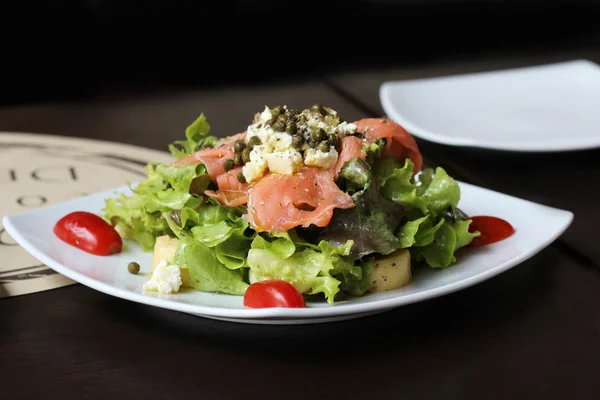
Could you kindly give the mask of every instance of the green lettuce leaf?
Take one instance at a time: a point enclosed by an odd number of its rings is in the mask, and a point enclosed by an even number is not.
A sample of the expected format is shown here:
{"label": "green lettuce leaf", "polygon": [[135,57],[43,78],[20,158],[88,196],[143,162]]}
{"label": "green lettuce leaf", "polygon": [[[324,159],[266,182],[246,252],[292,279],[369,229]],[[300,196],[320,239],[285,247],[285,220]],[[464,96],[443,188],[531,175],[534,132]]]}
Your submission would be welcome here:
{"label": "green lettuce leaf", "polygon": [[446,268],[456,262],[455,252],[468,244],[480,233],[476,232],[470,233],[468,228],[471,222],[467,215],[457,207],[460,200],[460,188],[457,182],[447,174],[443,168],[425,169],[415,178],[413,171],[413,163],[407,159],[402,167],[395,161],[383,156],[374,166],[381,188],[382,195],[396,203],[406,208],[405,219],[396,232],[400,248],[408,248],[414,260],[424,262],[431,267],[438,268]]}
{"label": "green lettuce leaf", "polygon": [[132,239],[138,242],[146,252],[153,249],[156,237],[165,234],[173,234],[169,222],[163,215],[174,210],[188,209],[193,210],[205,202],[204,198],[201,194],[189,192],[193,182],[204,187],[197,189],[203,192],[208,185],[206,170],[203,164],[175,167],[160,163],[156,163],[147,165],[147,177],[135,187],[130,186],[132,194],[128,195],[121,193],[112,198],[107,199],[102,210],[103,217],[115,227],[124,239]]}
{"label": "green lettuce leaf", "polygon": [[457,182],[447,174],[443,168],[429,169],[423,170],[419,176],[415,177],[413,171],[414,164],[407,158],[403,167],[397,167],[396,163],[386,158],[382,158],[379,165],[375,167],[378,179],[381,184],[381,195],[409,209],[416,209],[425,214],[433,214],[438,215],[445,212],[449,209],[456,209],[460,200],[460,188]]}
{"label": "green lettuce leaf", "polygon": [[340,275],[354,264],[343,257],[348,255],[353,243],[350,241],[341,246],[334,246],[322,240],[318,245],[311,245],[300,243],[295,243],[288,234],[276,235],[270,235],[266,238],[261,235],[255,236],[248,254],[247,264],[249,268],[249,283],[271,279],[278,279],[286,281],[295,286],[300,293],[312,295],[323,294],[329,303],[333,304],[335,296],[340,290],[341,281],[332,276],[332,271]]}
{"label": "green lettuce leaf", "polygon": [[170,151],[174,158],[178,160],[196,152],[202,148],[213,147],[218,140],[218,138],[214,136],[207,136],[210,130],[210,126],[206,120],[204,114],[202,114],[186,128],[185,135],[188,140],[176,141],[168,146]]}
{"label": "green lettuce leaf", "polygon": [[210,198],[206,204],[196,209],[192,209],[188,207],[164,215],[173,233],[180,239],[191,239],[211,248],[216,252],[216,256],[222,264],[231,269],[243,268],[246,264],[246,258],[252,239],[252,234],[248,235],[248,221],[242,217],[244,212],[242,208],[230,208],[223,206],[214,199]]}
{"label": "green lettuce leaf", "polygon": [[230,269],[220,260],[215,250],[199,242],[187,239],[181,242],[174,256],[174,263],[180,267],[188,269],[191,284],[195,290],[207,292],[243,295],[249,285],[244,279],[244,273],[242,269]]}
{"label": "green lettuce leaf", "polygon": [[319,239],[338,246],[350,240],[354,242],[349,256],[356,260],[369,254],[376,253],[386,256],[399,248],[399,242],[394,232],[402,220],[404,208],[400,205],[381,196],[378,185],[369,165],[359,158],[354,158],[346,163],[340,172],[340,177],[344,182],[346,192],[351,193],[356,206],[349,209],[335,210],[332,220],[319,236]]}
{"label": "green lettuce leaf", "polygon": [[370,281],[369,276],[371,272],[374,259],[373,257],[367,257],[363,260],[361,260],[354,263],[348,262],[339,265],[331,271],[331,275],[335,277],[341,281],[340,289],[343,293],[347,293],[354,296],[361,296],[366,293],[370,285]]}
{"label": "green lettuce leaf", "polygon": [[425,261],[430,267],[437,268],[446,268],[456,262],[455,252],[459,249],[469,244],[475,237],[479,236],[479,232],[470,233],[468,230],[471,220],[459,221],[453,224],[442,218],[431,236],[432,240],[427,244],[420,246],[414,246],[409,249],[411,256],[417,261]]}

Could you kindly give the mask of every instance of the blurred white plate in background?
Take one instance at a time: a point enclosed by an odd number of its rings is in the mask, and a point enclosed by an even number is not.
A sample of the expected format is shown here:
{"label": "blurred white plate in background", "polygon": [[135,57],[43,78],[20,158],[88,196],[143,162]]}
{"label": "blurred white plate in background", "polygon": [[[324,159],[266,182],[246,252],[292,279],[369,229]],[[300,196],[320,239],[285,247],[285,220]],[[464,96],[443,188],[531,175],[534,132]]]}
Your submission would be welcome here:
{"label": "blurred white plate in background", "polygon": [[484,148],[498,150],[542,152],[586,149],[600,147],[600,66],[585,59],[538,66],[425,79],[385,82],[380,88],[380,99],[384,110],[388,117],[405,127],[411,134],[426,140],[446,145]]}

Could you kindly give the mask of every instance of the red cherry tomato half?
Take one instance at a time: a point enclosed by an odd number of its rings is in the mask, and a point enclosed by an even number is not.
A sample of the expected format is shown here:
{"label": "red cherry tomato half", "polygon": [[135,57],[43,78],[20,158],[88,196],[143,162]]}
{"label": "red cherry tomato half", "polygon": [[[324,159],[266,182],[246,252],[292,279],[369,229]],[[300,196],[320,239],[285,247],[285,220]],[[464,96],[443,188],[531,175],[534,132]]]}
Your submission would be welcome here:
{"label": "red cherry tomato half", "polygon": [[515,230],[509,222],[499,218],[491,216],[477,216],[471,217],[472,221],[469,227],[470,232],[480,231],[480,236],[474,238],[472,242],[467,247],[478,247],[504,240],[514,234]]}
{"label": "red cherry tomato half", "polygon": [[77,211],[69,214],[60,219],[56,224],[53,230],[57,237],[69,244],[89,253],[97,255],[105,256],[122,252],[122,239],[116,230],[108,223],[100,217],[93,213],[81,211]]}
{"label": "red cherry tomato half", "polygon": [[301,308],[305,307],[304,299],[299,291],[290,283],[280,280],[267,280],[252,283],[246,291],[244,297],[244,306],[251,308],[270,308],[274,307],[297,308]]}

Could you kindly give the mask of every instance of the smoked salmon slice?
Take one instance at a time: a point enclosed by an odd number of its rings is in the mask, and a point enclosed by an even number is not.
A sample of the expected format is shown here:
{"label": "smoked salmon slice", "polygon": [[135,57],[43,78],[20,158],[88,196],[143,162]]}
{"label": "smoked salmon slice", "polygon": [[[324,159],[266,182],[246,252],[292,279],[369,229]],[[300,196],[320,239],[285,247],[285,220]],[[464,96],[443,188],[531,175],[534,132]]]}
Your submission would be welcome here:
{"label": "smoked salmon slice", "polygon": [[351,208],[355,206],[351,196],[341,190],[335,183],[332,173],[328,170],[306,167],[293,175],[271,173],[255,183],[249,191],[248,200],[248,211],[247,218],[252,228],[259,232],[284,232],[299,226],[307,228],[311,225],[319,227],[324,227],[328,225],[336,208],[344,209]]}
{"label": "smoked salmon slice", "polygon": [[415,173],[421,170],[423,162],[421,153],[415,140],[402,126],[391,120],[382,118],[367,118],[354,122],[357,126],[357,131],[363,134],[363,141],[368,145],[381,138],[387,138],[386,150],[384,154],[399,160],[404,160],[408,158],[413,162]]}
{"label": "smoked salmon slice", "polygon": [[366,154],[362,148],[362,140],[355,136],[347,136],[341,139],[341,149],[336,164],[332,170],[331,170],[334,180],[337,180],[338,175],[342,168],[346,162],[358,157],[363,160],[367,159],[366,158]]}
{"label": "smoked salmon slice", "polygon": [[242,167],[237,167],[229,171],[225,171],[224,162],[228,159],[233,160],[235,155],[234,144],[237,140],[245,140],[246,131],[232,136],[224,138],[218,141],[214,148],[203,149],[186,157],[172,163],[173,166],[181,166],[200,163],[204,164],[211,179],[217,184],[218,190],[207,190],[204,192],[207,196],[215,198],[223,205],[230,207],[240,206],[246,204],[248,200],[248,195],[247,193],[249,185],[246,183],[240,183],[237,178],[237,174],[242,171]]}
{"label": "smoked salmon slice", "polygon": [[241,183],[237,178],[237,174],[242,171],[241,165],[216,177],[216,182],[218,187],[218,191],[207,190],[204,192],[207,196],[215,198],[222,204],[229,207],[234,207],[246,204],[248,200],[248,193],[249,183]]}
{"label": "smoked salmon slice", "polygon": [[209,175],[214,182],[216,182],[218,176],[225,173],[224,164],[225,160],[234,158],[235,154],[233,146],[236,140],[240,139],[244,140],[247,132],[243,132],[220,140],[214,148],[203,149],[172,163],[173,166],[183,166],[191,164],[203,163],[205,166]]}

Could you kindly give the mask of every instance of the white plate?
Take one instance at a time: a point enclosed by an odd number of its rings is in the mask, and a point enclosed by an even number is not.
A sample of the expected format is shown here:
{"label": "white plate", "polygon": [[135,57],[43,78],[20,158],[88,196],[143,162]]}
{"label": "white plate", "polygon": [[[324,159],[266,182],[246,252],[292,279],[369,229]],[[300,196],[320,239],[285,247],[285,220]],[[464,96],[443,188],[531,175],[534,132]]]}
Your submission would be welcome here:
{"label": "white plate", "polygon": [[[48,266],[74,280],[99,291],[128,300],[205,317],[249,323],[288,324],[313,323],[355,318],[383,311],[451,293],[479,283],[505,271],[536,254],[562,234],[572,221],[573,216],[571,212],[548,207],[460,182],[462,193],[461,208],[471,215],[491,215],[506,219],[515,227],[516,233],[510,238],[483,248],[465,249],[458,255],[459,262],[445,270],[428,270],[415,275],[412,283],[398,290],[367,295],[363,297],[339,302],[331,306],[326,303],[309,303],[307,308],[299,309],[278,308],[264,309],[247,309],[243,307],[241,296],[195,292],[191,291],[169,295],[149,295],[142,293],[142,287],[150,270],[151,253],[143,253],[138,246],[130,242],[123,253],[108,257],[94,256],[66,244],[54,236],[52,229],[56,221],[68,213],[78,210],[99,212],[104,204],[104,199],[113,195],[113,189],[23,213],[4,217],[3,223],[7,231],[22,247]],[[127,264],[131,261],[137,261],[141,266],[140,275],[131,275],[127,270]],[[130,192],[126,187],[120,187],[119,191]]]}
{"label": "white plate", "polygon": [[506,70],[415,80],[385,82],[380,88],[380,100],[386,114],[416,136],[440,144],[501,150],[539,152],[588,149],[600,146],[600,113],[597,108],[600,103],[600,66],[587,60],[576,60],[567,62]]}

